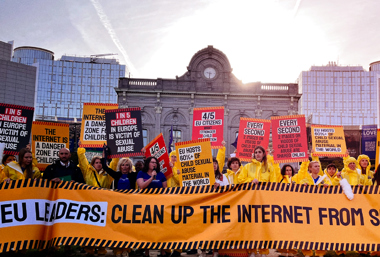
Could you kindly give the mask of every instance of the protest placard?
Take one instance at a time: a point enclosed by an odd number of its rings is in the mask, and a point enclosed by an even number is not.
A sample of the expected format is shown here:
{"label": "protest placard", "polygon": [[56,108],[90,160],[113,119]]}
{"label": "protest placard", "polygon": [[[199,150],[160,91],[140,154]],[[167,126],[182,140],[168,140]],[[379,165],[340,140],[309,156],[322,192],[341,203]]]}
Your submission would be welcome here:
{"label": "protest placard", "polygon": [[193,108],[193,121],[192,136],[192,140],[208,138],[210,139],[212,149],[222,148],[224,121],[224,107],[208,107],[204,108]]}
{"label": "protest placard", "polygon": [[138,106],[138,108],[129,108],[119,109],[105,110],[106,121],[107,143],[110,150],[109,158],[117,158],[127,156],[142,156],[143,154],[141,151],[143,147],[142,122],[141,124],[141,110]]}
{"label": "protest placard", "polygon": [[106,132],[105,117],[105,110],[118,108],[118,104],[112,104],[90,103],[83,103],[83,114],[82,119],[80,141],[81,139],[81,147],[88,148],[96,148],[103,147],[107,140]]}
{"label": "protest placard", "polygon": [[148,157],[153,156],[158,159],[158,160],[160,164],[160,171],[164,174],[167,179],[171,177],[173,175],[171,167],[169,163],[170,161],[166,146],[164,140],[162,133],[160,133],[157,137],[152,140],[145,148],[146,149],[145,156]]}
{"label": "protest placard", "polygon": [[308,160],[308,157],[307,150],[308,152],[306,131],[305,115],[294,115],[290,116],[277,116],[271,117],[273,150],[274,163],[281,163],[300,162]]}
{"label": "protest placard", "polygon": [[363,125],[362,128],[362,138],[361,136],[362,142],[361,140],[362,149],[361,154],[365,154],[366,155],[371,159],[375,159],[376,157],[376,150],[377,130],[377,125]]}
{"label": "protest placard", "polygon": [[176,143],[175,145],[176,149],[177,161],[179,164],[181,173],[179,177],[180,177],[180,186],[183,187],[194,186],[213,185],[215,182],[215,176],[213,166],[213,160],[212,156],[210,140],[208,139],[201,139]]}
{"label": "protest placard", "polygon": [[311,126],[312,140],[312,146],[314,151],[313,156],[317,156],[340,157],[348,155],[346,153],[347,149],[344,134],[343,126],[314,125]]}
{"label": "protest placard", "polygon": [[270,129],[271,121],[269,120],[250,118],[240,118],[239,133],[237,147],[237,156],[241,161],[245,161],[247,162],[252,160],[252,154],[255,147],[259,145],[266,149],[267,149],[269,142]]}
{"label": "protest placard", "polygon": [[29,144],[31,130],[33,118],[34,108],[30,107],[15,105],[6,104],[0,103],[0,143],[5,143],[4,154],[18,155],[18,152]]}
{"label": "protest placard", "polygon": [[34,121],[32,128],[32,150],[38,163],[38,168],[41,170],[45,170],[48,165],[52,164],[55,160],[59,159],[58,153],[61,148],[69,148],[69,124],[56,123],[48,122],[44,122]]}

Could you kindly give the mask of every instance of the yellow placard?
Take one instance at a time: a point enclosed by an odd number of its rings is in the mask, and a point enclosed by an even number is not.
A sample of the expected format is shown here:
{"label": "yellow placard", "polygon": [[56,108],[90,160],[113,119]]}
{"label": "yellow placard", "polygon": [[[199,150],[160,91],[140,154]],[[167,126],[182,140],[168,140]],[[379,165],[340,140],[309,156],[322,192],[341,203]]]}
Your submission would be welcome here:
{"label": "yellow placard", "polygon": [[44,180],[19,180],[0,184],[0,234],[0,251],[13,251],[31,248],[47,248],[51,246],[70,245],[127,248],[170,249],[292,249],[355,251],[377,251],[380,246],[380,217],[379,186],[353,186],[354,199],[350,201],[346,197],[339,186],[324,187],[279,183],[240,184],[233,186],[222,186],[215,189],[211,186],[133,190],[123,192],[104,189],[67,181],[57,184]]}
{"label": "yellow placard", "polygon": [[212,185],[215,183],[215,176],[213,166],[213,160],[212,156],[210,139],[208,137],[207,139],[203,139],[181,142],[176,143],[175,145],[177,157],[177,161],[180,167],[181,174],[179,175],[180,179],[180,186],[183,187],[193,186]]}
{"label": "yellow placard", "polygon": [[380,156],[380,129],[377,129],[377,135],[376,150],[376,159],[375,170],[379,164]]}
{"label": "yellow placard", "polygon": [[81,142],[81,147],[88,148],[96,148],[101,147],[105,144],[107,139],[106,130],[105,114],[105,110],[112,109],[118,109],[118,104],[111,104],[89,103],[83,103],[83,114],[82,119],[80,140]]}
{"label": "yellow placard", "polygon": [[58,153],[61,148],[69,148],[69,124],[56,123],[48,122],[44,122],[34,121],[32,125],[32,150],[38,163],[37,167],[43,171],[46,167],[54,162],[58,157]]}
{"label": "yellow placard", "polygon": [[341,157],[347,155],[347,151],[344,133],[343,126],[338,126],[316,125],[311,125],[312,142],[312,146],[314,151],[313,155],[316,156]]}

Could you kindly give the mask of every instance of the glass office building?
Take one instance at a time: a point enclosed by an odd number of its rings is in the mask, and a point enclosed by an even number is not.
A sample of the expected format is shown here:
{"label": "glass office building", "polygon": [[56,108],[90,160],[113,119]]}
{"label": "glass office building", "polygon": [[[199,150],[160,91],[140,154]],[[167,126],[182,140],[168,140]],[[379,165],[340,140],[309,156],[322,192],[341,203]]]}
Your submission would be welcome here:
{"label": "glass office building", "polygon": [[302,95],[299,104],[300,113],[304,114],[312,124],[341,125],[365,125],[378,124],[378,92],[379,88],[378,81],[378,77],[380,77],[380,70],[375,63],[371,64],[370,71],[364,70],[362,66],[340,66],[335,63],[330,63],[325,66],[312,66],[309,71],[302,71],[298,79],[299,91]]}
{"label": "glass office building", "polygon": [[114,88],[118,86],[118,79],[125,76],[126,66],[119,64],[118,60],[105,58],[101,55],[87,57],[63,56],[58,60],[54,60],[54,53],[45,49],[33,47],[19,47],[14,49],[14,53],[12,61],[25,64],[32,65],[37,67],[37,78],[35,106],[35,120],[64,120],[69,122],[81,119],[82,113],[83,103],[89,102],[98,103],[117,103],[117,95]]}

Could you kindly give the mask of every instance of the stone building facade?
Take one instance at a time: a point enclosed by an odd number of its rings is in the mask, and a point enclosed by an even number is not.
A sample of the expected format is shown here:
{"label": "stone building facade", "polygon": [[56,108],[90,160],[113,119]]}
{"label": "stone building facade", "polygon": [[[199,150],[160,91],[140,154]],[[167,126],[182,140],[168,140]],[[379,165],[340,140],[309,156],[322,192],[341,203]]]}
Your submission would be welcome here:
{"label": "stone building facade", "polygon": [[301,95],[298,92],[298,85],[293,83],[266,83],[256,82],[243,84],[241,80],[237,79],[232,72],[231,64],[225,54],[211,45],[194,54],[187,67],[187,71],[181,76],[174,79],[150,79],[120,78],[118,88],[115,89],[118,95],[119,108],[136,107],[141,107],[144,133],[146,143],[162,132],[168,145],[170,130],[173,125],[175,141],[186,141],[192,138],[192,130],[193,108],[220,106],[225,106],[224,138],[227,143],[226,154],[232,153],[235,149],[231,144],[235,141],[239,126],[240,117],[268,119],[272,116],[293,115],[298,113],[298,102]]}

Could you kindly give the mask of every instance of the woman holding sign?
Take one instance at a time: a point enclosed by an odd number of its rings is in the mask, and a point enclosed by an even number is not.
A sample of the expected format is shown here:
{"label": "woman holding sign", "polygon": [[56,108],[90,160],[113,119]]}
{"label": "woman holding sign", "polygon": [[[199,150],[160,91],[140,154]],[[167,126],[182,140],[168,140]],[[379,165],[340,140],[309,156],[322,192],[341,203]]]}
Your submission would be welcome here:
{"label": "woman holding sign", "polygon": [[[100,156],[94,156],[89,164],[85,155],[86,149],[79,147],[77,151],[78,156],[79,166],[82,172],[86,184],[96,187],[109,188],[113,180],[113,178],[103,170],[102,161]],[[118,159],[113,159],[110,165],[112,167],[117,163]]]}
{"label": "woman holding sign", "polygon": [[272,165],[267,161],[267,157],[265,149],[261,146],[256,146],[254,150],[253,158],[251,162],[245,165],[242,170],[238,177],[239,183],[248,183],[252,182],[256,184],[259,182],[270,182],[271,171],[274,174],[274,169]]}
{"label": "woman holding sign", "polygon": [[24,148],[20,150],[19,155],[19,162],[13,161],[7,164],[4,169],[4,181],[9,182],[10,180],[29,179],[36,179],[41,177],[41,174],[38,168],[33,165],[33,158],[32,153],[29,149]]}
{"label": "woman holding sign", "polygon": [[107,172],[113,179],[111,188],[121,190],[135,189],[136,187],[136,181],[137,173],[132,170],[133,165],[131,160],[128,158],[121,158],[118,163],[116,171],[107,166],[105,158],[102,158],[102,166],[103,170]]}

